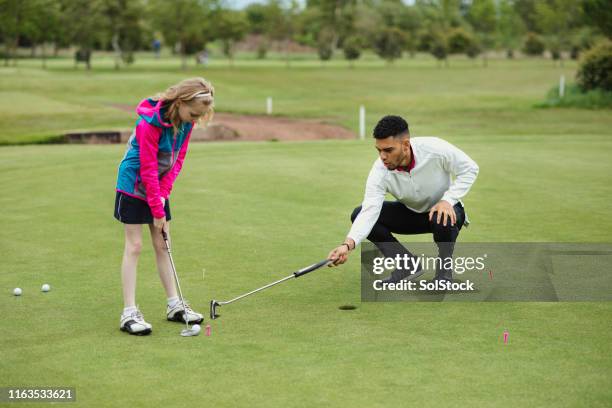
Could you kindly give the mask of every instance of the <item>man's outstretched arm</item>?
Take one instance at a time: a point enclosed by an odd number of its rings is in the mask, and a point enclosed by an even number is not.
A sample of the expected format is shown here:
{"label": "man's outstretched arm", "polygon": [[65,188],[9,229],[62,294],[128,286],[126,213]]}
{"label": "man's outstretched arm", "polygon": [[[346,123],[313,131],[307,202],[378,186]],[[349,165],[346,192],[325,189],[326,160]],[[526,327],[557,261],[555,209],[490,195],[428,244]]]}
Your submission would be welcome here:
{"label": "man's outstretched arm", "polygon": [[384,181],[386,174],[386,169],[377,161],[372,168],[369,174],[366,186],[364,198],[361,210],[354,221],[352,227],[343,243],[339,246],[335,248],[329,253],[328,258],[333,261],[329,266],[336,266],[344,263],[347,261],[349,253],[367,237],[378,219],[384,200],[386,192]]}

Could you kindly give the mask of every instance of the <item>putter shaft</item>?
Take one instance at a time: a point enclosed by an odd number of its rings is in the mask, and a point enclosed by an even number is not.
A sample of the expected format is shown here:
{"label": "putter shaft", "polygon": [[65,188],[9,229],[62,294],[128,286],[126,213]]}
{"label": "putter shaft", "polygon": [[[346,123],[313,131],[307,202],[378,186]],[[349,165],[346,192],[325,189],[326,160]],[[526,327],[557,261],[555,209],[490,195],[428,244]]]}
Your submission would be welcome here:
{"label": "putter shaft", "polygon": [[228,301],[221,302],[217,302],[218,305],[224,305],[232,303],[238,300],[253,294],[260,291],[268,288],[283,282],[287,280],[295,277],[293,274],[286,277],[264,286],[239,296]]}
{"label": "putter shaft", "polygon": [[162,228],[162,234],[166,247],[170,261],[174,277],[175,282],[179,293],[179,297],[182,305],[184,314],[184,318],[187,330],[190,330],[188,317],[184,300],[178,277],[173,259],[166,232]]}
{"label": "putter shaft", "polygon": [[216,307],[229,304],[253,294],[271,287],[293,278],[297,278],[320,268],[323,266],[328,265],[331,261],[327,259],[324,260],[301,269],[283,278],[271,283],[246,293],[227,301],[221,301],[211,300],[210,305],[210,318],[213,320],[217,318]]}

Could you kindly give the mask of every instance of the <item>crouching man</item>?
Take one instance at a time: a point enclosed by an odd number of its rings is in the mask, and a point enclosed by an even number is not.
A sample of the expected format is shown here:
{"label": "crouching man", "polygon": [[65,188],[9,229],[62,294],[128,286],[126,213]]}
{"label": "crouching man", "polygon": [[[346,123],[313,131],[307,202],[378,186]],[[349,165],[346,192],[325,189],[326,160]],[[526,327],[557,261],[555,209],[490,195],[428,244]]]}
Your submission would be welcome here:
{"label": "crouching man", "polygon": [[[351,251],[366,238],[377,246],[385,257],[394,258],[398,255],[414,256],[392,234],[433,234],[433,239],[437,245],[442,263],[448,258],[452,258],[455,243],[462,227],[468,223],[462,201],[476,179],[479,170],[478,166],[467,154],[444,140],[433,137],[410,137],[408,123],[400,116],[385,116],[377,124],[373,133],[379,157],[374,163],[367,180],[364,199],[361,206],[355,208],[351,216],[352,226],[343,244],[332,250],[328,257],[334,266],[345,263]],[[418,270],[396,269],[385,282],[398,282],[405,279],[413,279],[425,272],[418,266]],[[435,279],[452,282],[452,268],[437,267]],[[384,201],[387,193],[395,197],[397,201]]]}

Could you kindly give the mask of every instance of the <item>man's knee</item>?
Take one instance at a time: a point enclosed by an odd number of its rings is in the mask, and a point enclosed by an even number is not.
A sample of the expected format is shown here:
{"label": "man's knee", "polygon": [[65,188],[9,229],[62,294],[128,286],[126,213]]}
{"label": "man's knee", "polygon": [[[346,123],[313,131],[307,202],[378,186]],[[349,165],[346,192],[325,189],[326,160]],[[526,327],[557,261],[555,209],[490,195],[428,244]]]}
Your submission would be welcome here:
{"label": "man's knee", "polygon": [[362,208],[362,206],[358,206],[360,207],[356,207],[351,214],[351,217],[350,215],[351,222],[354,222],[360,212]]}

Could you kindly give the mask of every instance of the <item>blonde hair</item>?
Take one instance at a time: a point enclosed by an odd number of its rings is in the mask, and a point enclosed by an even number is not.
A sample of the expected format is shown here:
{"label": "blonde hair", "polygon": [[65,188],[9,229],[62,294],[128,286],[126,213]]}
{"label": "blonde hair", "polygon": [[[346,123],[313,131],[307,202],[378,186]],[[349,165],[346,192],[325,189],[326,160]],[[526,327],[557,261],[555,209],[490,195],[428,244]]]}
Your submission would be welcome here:
{"label": "blonde hair", "polygon": [[198,120],[198,123],[203,120],[206,124],[212,119],[214,112],[214,89],[211,83],[200,77],[196,77],[183,80],[177,84],[171,86],[163,92],[156,95],[153,99],[162,101],[163,105],[167,110],[165,117],[172,125],[176,135],[182,123],[179,114],[179,106],[181,102],[190,103],[201,103],[208,107],[208,111],[203,117]]}

